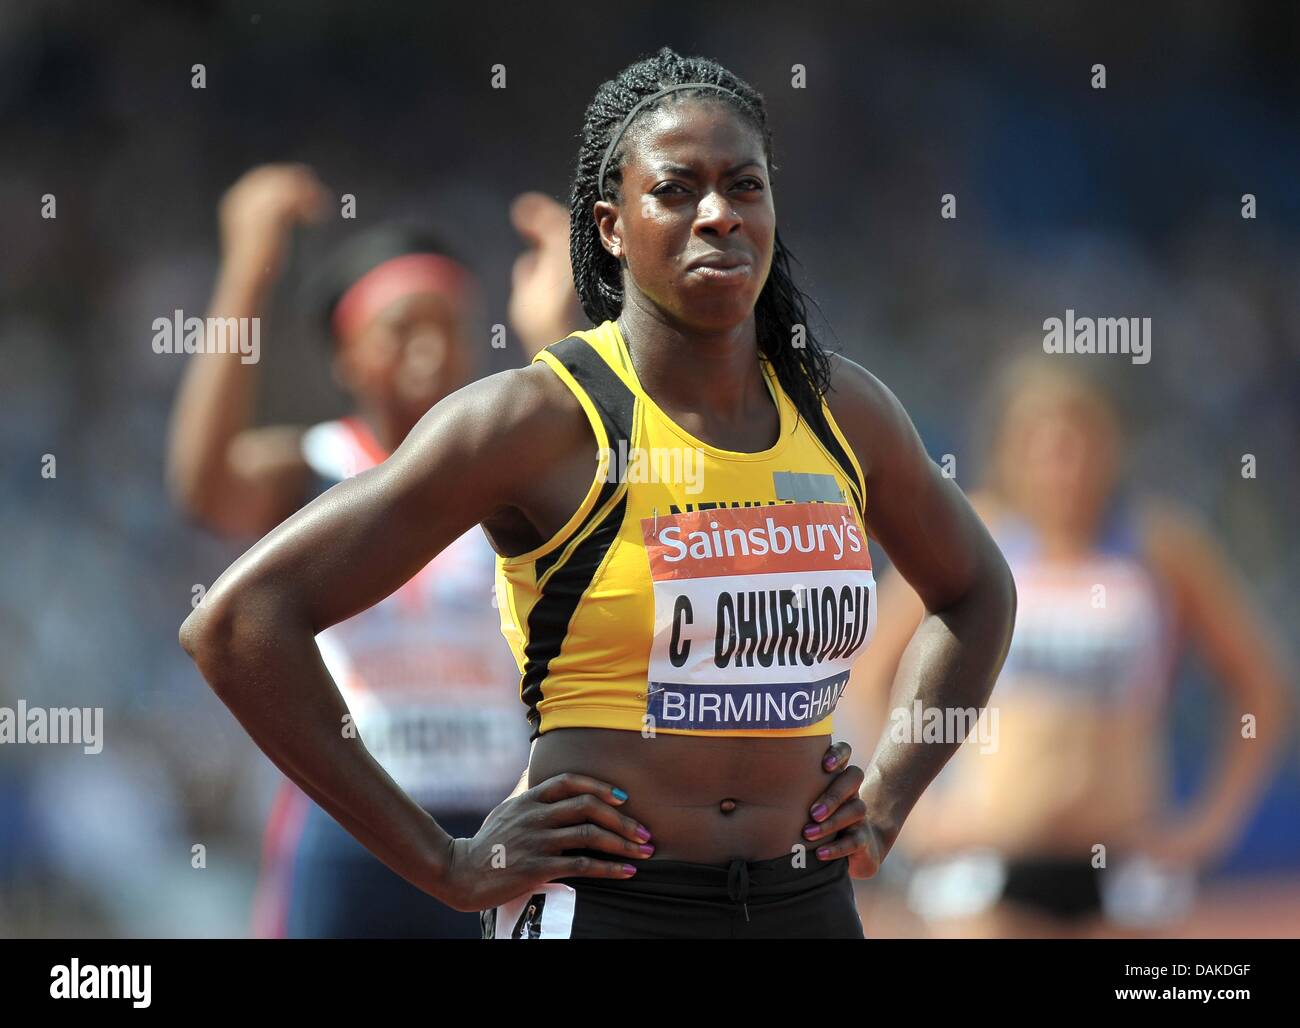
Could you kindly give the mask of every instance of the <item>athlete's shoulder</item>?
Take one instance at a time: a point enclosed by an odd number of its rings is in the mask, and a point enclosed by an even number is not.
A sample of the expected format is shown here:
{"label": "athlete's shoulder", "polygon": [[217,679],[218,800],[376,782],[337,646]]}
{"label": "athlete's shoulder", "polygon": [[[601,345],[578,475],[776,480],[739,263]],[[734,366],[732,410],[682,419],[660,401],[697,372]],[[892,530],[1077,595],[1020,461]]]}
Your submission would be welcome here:
{"label": "athlete's shoulder", "polygon": [[1180,502],[1158,494],[1144,494],[1129,500],[1129,517],[1135,530],[1142,553],[1157,569],[1168,570],[1191,564],[1195,565],[1216,550],[1210,526],[1202,515]]}
{"label": "athlete's shoulder", "polygon": [[878,458],[899,451],[899,444],[910,443],[915,437],[915,430],[904,408],[894,393],[876,376],[860,364],[839,353],[830,353],[830,388],[824,396],[834,418],[853,446],[864,471],[870,475],[869,467],[876,464]]}
{"label": "athlete's shoulder", "polygon": [[598,381],[607,378],[606,366],[617,375],[620,367],[627,367],[616,324],[611,321],[606,321],[592,328],[576,330],[539,351],[533,360],[539,363],[553,362],[589,381]]}
{"label": "athlete's shoulder", "polygon": [[563,436],[566,426],[586,427],[586,420],[579,401],[544,361],[538,360],[525,366],[495,373],[459,390],[455,396],[458,406],[496,438],[528,444],[531,449],[547,445],[547,437]]}
{"label": "athlete's shoulder", "polygon": [[594,464],[592,439],[577,404],[562,394],[563,386],[548,381],[546,367],[534,365],[487,375],[443,397],[420,420],[389,459],[357,480],[371,476],[372,487],[383,497],[396,522],[410,526],[427,525],[431,508],[441,510],[441,516],[460,518],[465,525],[478,524],[525,505],[557,473],[585,457]]}
{"label": "athlete's shoulder", "polygon": [[903,409],[896,396],[879,378],[859,363],[838,352],[829,352],[830,368],[830,387],[825,398],[838,418],[840,411],[853,417],[892,416]]}

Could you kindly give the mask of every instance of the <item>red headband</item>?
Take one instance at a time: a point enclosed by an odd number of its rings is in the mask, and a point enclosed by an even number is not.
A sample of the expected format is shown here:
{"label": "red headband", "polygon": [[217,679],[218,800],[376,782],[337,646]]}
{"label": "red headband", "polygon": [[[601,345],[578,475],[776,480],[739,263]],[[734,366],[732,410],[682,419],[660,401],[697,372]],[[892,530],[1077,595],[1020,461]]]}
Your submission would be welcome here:
{"label": "red headband", "polygon": [[348,288],[335,306],[332,323],[336,337],[342,339],[369,320],[394,301],[411,294],[429,292],[440,294],[451,301],[457,314],[463,313],[472,279],[467,270],[457,262],[443,255],[424,253],[413,253],[389,259],[369,271]]}

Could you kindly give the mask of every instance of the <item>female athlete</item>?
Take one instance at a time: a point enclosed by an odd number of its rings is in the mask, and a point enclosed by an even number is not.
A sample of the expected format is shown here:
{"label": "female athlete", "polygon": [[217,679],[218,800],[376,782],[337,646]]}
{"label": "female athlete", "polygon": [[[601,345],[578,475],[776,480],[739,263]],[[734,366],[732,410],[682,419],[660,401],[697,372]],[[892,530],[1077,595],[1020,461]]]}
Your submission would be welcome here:
{"label": "female athlete", "polygon": [[[1194,897],[1194,869],[1222,854],[1241,831],[1284,735],[1286,691],[1277,651],[1229,561],[1195,520],[1178,506],[1142,495],[1123,481],[1120,422],[1104,392],[1078,371],[1037,356],[1012,365],[994,395],[993,459],[988,487],[971,496],[1013,568],[1020,602],[1014,639],[981,732],[973,734],[919,805],[900,844],[919,863],[911,880],[910,903],[937,935],[1034,937],[1089,936],[1173,931]],[[1163,732],[1174,665],[1190,641],[1203,651],[1225,693],[1219,760],[1203,793],[1176,815],[1169,810]],[[886,697],[892,668],[924,613],[921,599],[904,583],[885,579],[877,641],[863,664],[862,696]],[[888,734],[911,715],[907,702],[895,696],[888,712],[878,711]]]}
{"label": "female athlete", "polygon": [[[344,482],[284,522],[229,568],[181,628],[181,641],[213,687],[271,759],[388,866],[456,910],[480,910],[493,937],[863,937],[848,876],[873,874],[920,795],[960,742],[879,748],[852,798],[826,818],[821,760],[833,707],[874,627],[868,529],[922,598],[928,611],[901,669],[904,690],[932,705],[983,706],[1007,648],[1015,606],[1012,578],[993,541],[958,489],[931,463],[898,400],[862,367],[824,352],[813,337],[776,228],[769,133],[762,96],[719,64],[662,50],[602,85],[587,112],[570,210],[574,283],[593,328],[552,343],[528,368],[492,375],[439,401],[384,463]],[[338,732],[347,710],[312,642],[314,634],[378,602],[476,523],[495,546],[502,627],[515,652],[534,741],[524,788],[497,807],[472,837],[447,832],[391,779],[361,743]]]}
{"label": "female athlete", "polygon": [[[351,398],[354,413],[309,427],[250,425],[260,365],[231,354],[199,355],[189,363],[172,415],[168,477],[178,506],[212,531],[230,537],[258,537],[335,483],[383,461],[434,402],[468,382],[473,362],[468,321],[472,283],[468,270],[425,233],[387,226],[357,234],[319,269],[309,293],[330,352],[334,377]],[[514,784],[527,758],[527,735],[507,683],[514,670],[491,604],[495,557],[479,530],[464,534],[389,598],[322,633],[316,642],[349,707],[350,725],[402,788],[450,830],[471,835]],[[273,801],[254,909],[256,934],[276,937],[477,937],[479,919],[450,910],[385,867],[288,779]],[[251,169],[228,190],[220,206],[222,261],[210,313],[218,319],[261,316],[295,226],[321,217],[326,192],[310,168],[278,163]],[[513,205],[512,221],[533,245],[516,268],[511,322],[530,356],[572,323],[568,276],[567,219],[560,234],[549,224],[564,208],[536,194],[525,194]]]}

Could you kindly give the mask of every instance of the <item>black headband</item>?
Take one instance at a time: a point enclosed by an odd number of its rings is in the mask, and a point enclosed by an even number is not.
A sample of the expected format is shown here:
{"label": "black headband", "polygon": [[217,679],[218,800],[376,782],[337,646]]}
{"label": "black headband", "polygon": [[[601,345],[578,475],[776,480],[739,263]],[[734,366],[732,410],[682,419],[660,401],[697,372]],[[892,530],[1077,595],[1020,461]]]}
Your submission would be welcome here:
{"label": "black headband", "polygon": [[611,140],[600,166],[598,180],[598,189],[601,200],[606,200],[604,184],[607,166],[616,147],[637,114],[648,104],[667,94],[680,90],[694,88],[711,89],[731,96],[738,100],[742,99],[733,91],[716,83],[702,82],[687,82],[669,86],[647,96],[634,105]]}

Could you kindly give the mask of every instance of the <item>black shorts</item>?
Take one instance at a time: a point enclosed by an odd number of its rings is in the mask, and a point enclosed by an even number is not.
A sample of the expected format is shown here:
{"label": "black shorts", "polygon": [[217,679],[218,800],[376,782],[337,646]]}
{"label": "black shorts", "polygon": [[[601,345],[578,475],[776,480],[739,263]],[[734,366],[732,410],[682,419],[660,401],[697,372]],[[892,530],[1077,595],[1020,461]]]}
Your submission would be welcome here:
{"label": "black shorts", "polygon": [[1007,874],[1001,897],[1002,901],[1043,914],[1067,920],[1101,913],[1102,899],[1099,880],[1100,872],[1088,859],[1035,858],[1010,860],[1007,864]]}
{"label": "black shorts", "polygon": [[956,853],[922,863],[915,869],[909,887],[909,905],[927,921],[978,915],[1002,903],[1042,915],[1068,920],[1095,915],[1103,910],[1101,871],[1093,867],[1088,857],[1006,857],[989,850]]}
{"label": "black shorts", "polygon": [[[481,914],[483,938],[516,939],[547,938],[592,939],[639,938],[679,939],[694,938],[729,939],[864,938],[846,859],[822,862],[810,853],[807,867],[795,867],[793,855],[755,862],[737,859],[723,866],[657,859],[637,862],[638,873],[630,879],[562,878]],[[608,854],[591,853],[595,858],[609,860]]]}
{"label": "black shorts", "polygon": [[1078,925],[1097,917],[1134,928],[1173,924],[1190,912],[1196,899],[1197,877],[1191,868],[1161,864],[1136,853],[1111,853],[1108,868],[1095,868],[1090,857],[1024,856],[1007,857],[988,850],[949,854],[918,865],[913,871],[908,890],[909,906],[929,922],[980,915],[999,904]]}

